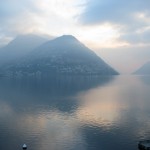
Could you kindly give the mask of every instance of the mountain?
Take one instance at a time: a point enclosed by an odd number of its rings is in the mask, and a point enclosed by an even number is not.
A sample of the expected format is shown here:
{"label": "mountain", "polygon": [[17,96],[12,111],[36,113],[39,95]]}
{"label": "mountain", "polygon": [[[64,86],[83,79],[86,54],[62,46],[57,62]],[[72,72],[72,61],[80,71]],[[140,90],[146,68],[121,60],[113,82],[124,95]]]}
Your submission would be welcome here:
{"label": "mountain", "polygon": [[48,41],[47,39],[36,35],[30,34],[26,34],[28,35],[20,35],[18,36],[7,45],[4,47],[0,49],[0,65],[2,65],[3,64],[19,58],[27,54],[37,47],[44,43],[44,42]]}
{"label": "mountain", "polygon": [[134,74],[145,75],[150,75],[150,61],[148,62],[141,67],[136,71],[135,70]]}
{"label": "mountain", "polygon": [[74,37],[70,35],[65,35],[52,40],[47,42],[43,44],[34,50],[25,57],[20,60],[15,62],[5,66],[5,70],[8,70],[16,74],[46,74],[50,75],[55,74],[68,74],[89,75],[117,75],[118,73],[106,63],[91,50],[84,45],[80,42]]}

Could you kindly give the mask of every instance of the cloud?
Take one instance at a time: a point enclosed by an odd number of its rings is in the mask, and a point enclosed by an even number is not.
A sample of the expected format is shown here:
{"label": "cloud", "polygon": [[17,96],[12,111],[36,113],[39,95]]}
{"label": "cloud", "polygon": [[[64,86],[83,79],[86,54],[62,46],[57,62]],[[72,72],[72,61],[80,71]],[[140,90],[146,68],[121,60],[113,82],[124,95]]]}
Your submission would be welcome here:
{"label": "cloud", "polygon": [[149,46],[150,38],[150,29],[146,30],[148,31],[144,31],[141,33],[139,33],[135,31],[136,32],[128,32],[123,34],[120,38],[120,40],[122,40],[129,41],[131,45],[132,44],[138,44],[136,45],[145,44],[145,45],[148,44]]}
{"label": "cloud", "polygon": [[[120,30],[120,39],[128,42],[132,44],[132,43],[139,42],[146,43],[150,41],[150,21],[149,17],[150,15],[150,11],[149,7],[150,5],[150,1],[146,0],[147,1],[139,0],[131,0],[133,1],[128,0],[124,1],[116,0],[87,0],[84,11],[83,12],[79,18],[79,21],[85,25],[94,25],[108,23],[114,25],[118,25],[121,27]],[[145,30],[139,32],[140,28],[141,29],[147,29]]]}
{"label": "cloud", "polygon": [[[146,62],[150,60],[150,24],[150,11],[149,7],[150,5],[150,1],[146,0],[145,1],[141,0],[128,0],[124,1],[116,0],[87,0],[84,11],[82,13],[79,18],[80,24],[81,22],[83,26],[90,26],[94,28],[96,26],[100,26],[104,24],[109,24],[113,29],[118,31],[118,36],[116,39],[116,43],[126,43],[125,45],[121,45],[117,44],[117,46],[113,48],[113,47],[103,47],[100,51],[100,48],[96,51],[98,55],[99,55],[116,69],[123,73],[127,73],[135,71],[139,67]],[[107,46],[107,42],[106,45]]]}
{"label": "cloud", "polygon": [[15,0],[1,0],[0,5],[0,17],[1,21],[8,21],[8,19],[11,19],[13,17],[19,16],[23,14],[25,12],[30,11],[34,12],[32,11],[38,11],[38,9],[36,8],[33,0],[27,0],[23,1]]}
{"label": "cloud", "polygon": [[23,1],[17,0],[1,0],[0,3],[0,18],[1,22],[0,27],[0,33],[3,34],[8,35],[6,36],[11,36],[19,33],[19,26],[28,26],[26,25],[30,23],[29,22],[34,22],[31,20],[29,21],[29,19],[31,19],[30,14],[34,13],[39,11],[36,7],[33,0],[27,0]]}
{"label": "cloud", "polygon": [[49,0],[42,0],[44,1],[38,0],[1,0],[0,3],[0,18],[1,22],[0,27],[0,34],[4,34],[7,36],[13,36],[17,35],[15,34],[36,32],[49,33],[51,32],[57,35],[63,33],[63,32],[67,32],[72,27],[75,20],[74,16],[80,11],[81,7],[78,7],[79,1],[79,0]]}
{"label": "cloud", "polygon": [[116,0],[95,0],[88,0],[86,6],[86,7],[82,15],[81,14],[81,18],[84,23],[91,24],[101,23],[105,22],[120,23],[125,23],[133,20],[135,14],[138,13],[143,13],[150,14],[149,5],[150,7],[150,1],[147,1],[149,0],[143,2],[143,0],[131,0],[133,1],[128,0],[124,1]]}

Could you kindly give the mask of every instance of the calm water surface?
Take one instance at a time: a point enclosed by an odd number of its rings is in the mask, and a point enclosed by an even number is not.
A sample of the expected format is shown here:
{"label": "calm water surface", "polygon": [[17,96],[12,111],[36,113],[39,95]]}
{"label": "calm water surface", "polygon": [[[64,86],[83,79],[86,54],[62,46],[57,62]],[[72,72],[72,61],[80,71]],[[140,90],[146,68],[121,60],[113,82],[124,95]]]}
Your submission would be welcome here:
{"label": "calm water surface", "polygon": [[22,79],[10,78],[0,78],[0,150],[19,150],[24,143],[28,144],[29,150],[107,150],[137,150],[137,144],[139,140],[146,139],[150,139],[150,76],[115,76],[113,77],[57,77],[49,79],[21,78]]}

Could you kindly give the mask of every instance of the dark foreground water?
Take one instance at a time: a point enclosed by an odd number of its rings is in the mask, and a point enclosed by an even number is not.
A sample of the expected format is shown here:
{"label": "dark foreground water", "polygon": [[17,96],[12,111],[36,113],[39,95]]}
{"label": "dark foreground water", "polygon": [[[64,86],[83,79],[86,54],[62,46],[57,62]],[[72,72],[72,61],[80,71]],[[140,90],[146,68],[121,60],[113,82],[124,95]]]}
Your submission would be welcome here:
{"label": "dark foreground water", "polygon": [[57,77],[49,79],[21,78],[23,79],[7,78],[0,78],[0,150],[22,150],[21,146],[25,143],[27,144],[29,150],[137,150],[137,144],[139,140],[146,139],[150,139],[150,77],[146,76],[145,77],[135,76],[117,76],[113,77]]}

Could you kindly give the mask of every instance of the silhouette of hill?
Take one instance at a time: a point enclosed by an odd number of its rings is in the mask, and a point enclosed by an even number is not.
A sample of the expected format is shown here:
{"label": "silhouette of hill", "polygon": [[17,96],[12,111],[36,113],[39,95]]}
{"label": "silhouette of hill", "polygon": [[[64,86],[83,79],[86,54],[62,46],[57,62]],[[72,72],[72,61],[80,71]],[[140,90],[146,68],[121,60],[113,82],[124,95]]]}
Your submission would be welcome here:
{"label": "silhouette of hill", "polygon": [[136,71],[135,70],[134,74],[145,75],[150,75],[150,62],[148,62],[145,64]]}
{"label": "silhouette of hill", "polygon": [[38,75],[45,74],[50,75],[57,74],[61,74],[92,75],[117,75],[118,73],[106,63],[91,50],[88,48],[74,37],[70,35],[65,35],[52,40],[48,41],[36,48],[23,58],[22,59],[18,61],[18,60],[8,65],[8,64],[3,67],[3,69],[13,73],[14,74],[20,74],[33,75],[37,74]]}

